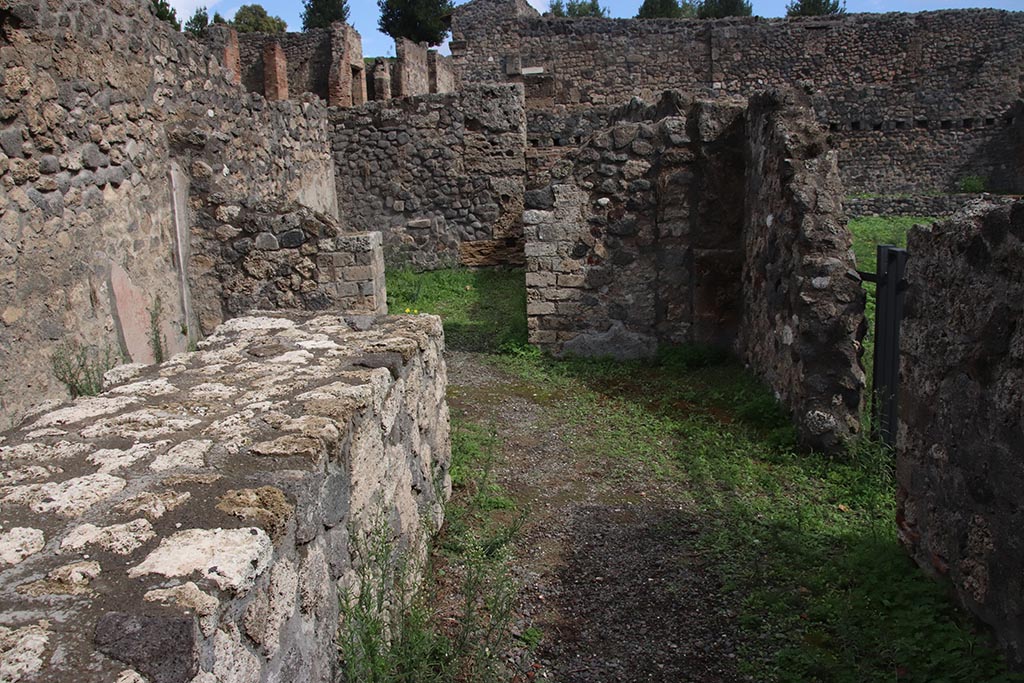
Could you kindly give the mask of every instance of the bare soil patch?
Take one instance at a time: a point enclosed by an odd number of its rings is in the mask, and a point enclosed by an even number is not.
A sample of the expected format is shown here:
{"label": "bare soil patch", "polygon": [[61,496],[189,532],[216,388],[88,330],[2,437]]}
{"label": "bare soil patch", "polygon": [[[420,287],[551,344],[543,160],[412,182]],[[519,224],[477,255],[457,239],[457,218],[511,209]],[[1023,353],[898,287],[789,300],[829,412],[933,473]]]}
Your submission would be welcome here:
{"label": "bare soil patch", "polygon": [[[734,607],[696,549],[695,541],[702,527],[700,511],[693,508],[683,482],[665,480],[638,469],[628,477],[610,476],[616,465],[588,447],[582,428],[559,424],[547,409],[558,397],[537,395],[530,385],[485,362],[479,354],[453,352],[448,355],[449,400],[454,416],[495,428],[502,451],[495,477],[527,515],[513,562],[513,573],[521,585],[515,623],[519,646],[507,655],[517,681],[549,680],[569,683],[683,681],[728,682],[746,680],[736,669],[737,632]],[[527,630],[541,638],[528,647]]]}

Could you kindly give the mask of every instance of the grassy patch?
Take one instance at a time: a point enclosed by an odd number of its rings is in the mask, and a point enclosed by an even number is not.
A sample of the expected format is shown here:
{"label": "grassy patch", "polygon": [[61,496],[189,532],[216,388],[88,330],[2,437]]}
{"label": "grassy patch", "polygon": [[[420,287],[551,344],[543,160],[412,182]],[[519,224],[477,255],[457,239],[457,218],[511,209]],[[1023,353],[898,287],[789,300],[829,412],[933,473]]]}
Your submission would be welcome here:
{"label": "grassy patch", "polygon": [[[1007,672],[1006,663],[968,616],[955,608],[944,587],[920,573],[896,538],[892,453],[883,446],[864,440],[844,460],[795,451],[792,428],[771,395],[734,360],[713,349],[689,347],[665,350],[653,361],[622,363],[605,360],[554,360],[525,345],[505,343],[508,329],[522,329],[522,320],[503,320],[495,338],[479,346],[506,351],[490,358],[517,377],[516,388],[538,398],[577,435],[572,447],[603,455],[609,476],[642,483],[654,479],[669,483],[702,519],[698,545],[702,558],[741,607],[737,619],[745,635],[740,668],[757,681],[904,681],[995,682],[1024,680]],[[489,480],[496,436],[491,427],[455,421],[453,433],[455,497],[471,506],[449,515],[445,552],[465,553],[463,538],[476,539],[475,548],[508,547],[501,534],[516,514],[504,508],[507,496]],[[418,290],[418,300],[468,308],[442,313],[469,327],[496,319],[487,301],[458,291],[468,274],[433,274],[434,282],[447,283],[438,297],[427,280]],[[868,219],[852,224],[860,254],[873,254],[873,245],[882,241],[904,244],[907,227],[924,219]],[[504,316],[518,309],[504,300]],[[518,281],[513,273],[490,276]]]}
{"label": "grassy patch", "polygon": [[457,268],[418,273],[409,268],[388,271],[387,287],[389,311],[394,315],[415,311],[440,315],[443,320],[448,348],[460,350],[494,352],[503,348],[526,344],[525,279],[522,270],[472,270]]}
{"label": "grassy patch", "polygon": [[760,681],[1010,681],[1005,664],[965,615],[955,609],[944,588],[924,576],[907,557],[896,538],[892,453],[881,446],[865,441],[844,462],[793,450],[791,428],[772,398],[732,360],[691,364],[674,360],[704,355],[685,348],[657,362],[620,364],[579,360],[561,362],[520,356],[499,358],[500,364],[540,385],[556,385],[564,400],[553,408],[562,421],[579,426],[587,436],[586,449],[608,456],[607,470],[615,476],[641,481],[650,477],[680,482],[704,523],[698,546],[726,588],[743,606],[738,618],[747,636],[742,670]]}

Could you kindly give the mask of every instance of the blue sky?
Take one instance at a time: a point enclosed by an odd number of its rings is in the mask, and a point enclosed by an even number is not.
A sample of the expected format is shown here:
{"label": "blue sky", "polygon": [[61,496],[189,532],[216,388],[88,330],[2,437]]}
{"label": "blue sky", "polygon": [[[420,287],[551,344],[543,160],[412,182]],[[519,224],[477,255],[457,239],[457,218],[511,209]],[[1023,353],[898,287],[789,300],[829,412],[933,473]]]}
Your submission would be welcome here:
{"label": "blue sky", "polygon": [[[1024,11],[1024,0],[847,0],[847,11],[852,12],[886,12],[890,11],[913,12],[940,9],[987,7],[1009,10]],[[375,0],[349,0],[350,22],[362,35],[364,56],[394,56],[393,40],[377,31],[378,7]],[[170,0],[170,4],[175,7],[180,18],[185,19],[191,15],[197,7],[205,5],[211,14],[216,11],[230,19],[238,7],[254,0]],[[261,3],[270,14],[278,16],[285,20],[290,31],[301,31],[301,13],[303,5],[302,0],[265,0]],[[643,0],[601,0],[601,4],[607,8],[612,17],[633,17]],[[754,15],[768,17],[784,16],[787,0],[752,0]],[[532,5],[543,11],[547,6],[549,0],[528,0]],[[456,4],[462,4],[461,0],[456,0]]]}

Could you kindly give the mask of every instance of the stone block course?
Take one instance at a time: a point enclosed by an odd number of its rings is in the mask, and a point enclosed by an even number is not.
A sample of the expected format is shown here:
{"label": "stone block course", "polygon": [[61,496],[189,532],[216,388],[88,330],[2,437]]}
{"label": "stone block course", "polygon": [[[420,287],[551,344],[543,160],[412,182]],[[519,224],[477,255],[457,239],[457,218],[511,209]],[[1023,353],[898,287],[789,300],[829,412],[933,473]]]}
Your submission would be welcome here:
{"label": "stone block course", "polygon": [[189,681],[334,681],[339,592],[354,589],[348,538],[369,535],[381,519],[391,519],[402,546],[422,550],[425,530],[438,528],[448,488],[449,448],[441,322],[433,316],[382,317],[370,326],[344,317],[278,313],[234,319],[219,328],[193,353],[179,355],[159,366],[118,368],[108,393],[34,415],[20,430],[0,435],[5,523],[0,538],[0,678],[26,682],[64,680],[111,683],[124,680]]}

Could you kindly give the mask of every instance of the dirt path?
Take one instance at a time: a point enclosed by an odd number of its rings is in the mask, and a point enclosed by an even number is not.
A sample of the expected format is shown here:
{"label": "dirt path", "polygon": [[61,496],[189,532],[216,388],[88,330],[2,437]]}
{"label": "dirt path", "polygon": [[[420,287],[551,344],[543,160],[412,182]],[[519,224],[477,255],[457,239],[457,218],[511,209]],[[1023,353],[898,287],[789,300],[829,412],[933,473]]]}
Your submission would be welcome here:
{"label": "dirt path", "polygon": [[528,514],[512,569],[522,586],[516,628],[534,627],[544,635],[533,653],[523,649],[510,655],[521,675],[515,680],[546,680],[568,683],[663,681],[729,682],[747,680],[737,672],[735,615],[712,573],[705,570],[693,542],[703,526],[698,512],[691,507],[684,484],[663,481],[639,468],[627,477],[609,477],[616,465],[586,447],[587,440],[579,428],[558,424],[529,384],[507,375],[472,353],[453,352],[448,356],[449,400],[453,415],[495,428],[503,451],[496,479]]}

